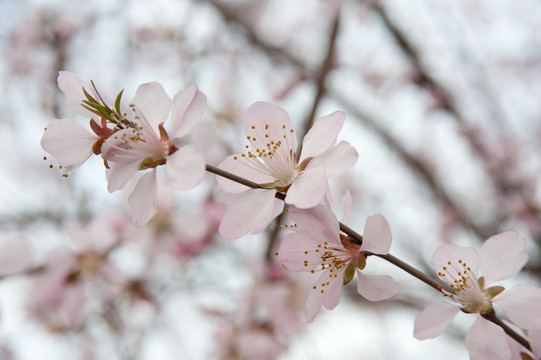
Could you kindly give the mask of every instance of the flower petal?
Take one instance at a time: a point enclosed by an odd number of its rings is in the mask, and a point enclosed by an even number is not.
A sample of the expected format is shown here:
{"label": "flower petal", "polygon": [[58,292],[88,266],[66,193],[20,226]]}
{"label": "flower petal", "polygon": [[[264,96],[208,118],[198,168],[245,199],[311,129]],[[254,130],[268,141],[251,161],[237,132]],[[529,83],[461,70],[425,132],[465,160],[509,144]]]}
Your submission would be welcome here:
{"label": "flower petal", "polygon": [[[273,200],[273,208],[271,218],[270,216],[271,222],[273,218],[274,219],[281,214],[284,210],[284,205],[283,201],[275,198]],[[270,222],[269,220],[269,222],[263,223],[258,228],[257,226],[252,229],[251,233],[253,234],[257,234],[265,230],[268,226]]]}
{"label": "flower petal", "polygon": [[532,346],[532,351],[537,357],[541,357],[541,330],[530,330],[528,332],[531,348]]}
{"label": "flower petal", "polygon": [[320,266],[321,262],[321,255],[320,255],[314,251],[321,243],[317,240],[309,236],[305,233],[299,233],[295,232],[287,235],[282,241],[278,252],[278,256],[283,265],[292,271],[310,271]]}
{"label": "flower petal", "polygon": [[316,157],[308,164],[307,169],[310,169],[319,167],[325,169],[328,178],[332,178],[340,176],[352,167],[358,159],[358,154],[354,147],[345,141],[342,141],[334,147]]}
{"label": "flower petal", "polygon": [[41,140],[41,145],[43,149],[53,156],[61,165],[66,167],[71,166],[78,166],[87,160],[92,153],[92,145],[99,138],[93,135],[75,121],[68,119],[57,120],[52,121],[47,127],[45,132]]}
{"label": "flower petal", "polygon": [[437,302],[431,304],[420,313],[417,316],[414,323],[414,337],[419,340],[424,340],[430,338],[434,338],[442,334],[446,328],[458,313],[461,309],[445,302]]}
{"label": "flower petal", "polygon": [[441,271],[444,266],[448,267],[448,262],[450,261],[454,264],[458,264],[460,259],[464,263],[465,263],[470,267],[472,272],[477,275],[478,274],[479,260],[479,255],[476,249],[469,247],[465,247],[453,245],[441,245],[434,253],[432,259],[432,264],[436,272]]}
{"label": "flower petal", "polygon": [[[328,309],[331,310],[338,305],[341,297],[341,293],[343,282],[343,272],[334,278],[334,273],[332,274],[329,272],[323,272],[319,280],[327,280],[328,284],[324,290],[323,302],[323,306]],[[322,290],[317,290],[320,292]]]}
{"label": "flower petal", "polygon": [[342,247],[339,236],[339,224],[333,212],[326,205],[320,205],[310,209],[300,209],[293,207],[288,208],[292,220],[296,223],[298,229],[303,231],[303,233],[318,241],[320,244],[324,244],[326,241],[334,243]]}
{"label": "flower petal", "polygon": [[494,299],[493,302],[497,303],[503,310],[509,319],[518,326],[525,329],[541,329],[541,288],[527,284],[515,285],[512,289],[505,291]]}
{"label": "flower petal", "polygon": [[179,138],[188,134],[196,123],[200,120],[206,108],[207,102],[206,96],[198,90],[197,86],[192,85],[176,94],[173,99],[173,106],[171,118],[171,134],[168,135],[173,138]]}
{"label": "flower petal", "polygon": [[152,155],[149,145],[146,141],[139,141],[133,142],[125,139],[129,139],[136,135],[136,131],[130,128],[118,131],[107,139],[103,144],[101,148],[102,156],[104,159],[110,162],[121,163],[132,163],[138,161],[142,163],[145,158]]}
{"label": "flower petal", "polygon": [[166,181],[178,190],[185,190],[193,188],[202,180],[205,175],[205,160],[203,155],[191,145],[185,145],[170,156],[168,156],[165,168]]}
{"label": "flower petal", "polygon": [[304,309],[304,314],[307,322],[310,323],[313,321],[320,310],[323,302],[324,295],[317,291],[309,291],[306,303]]}
{"label": "flower petal", "polygon": [[219,227],[219,231],[222,236],[228,239],[236,239],[242,236],[251,230],[260,229],[268,225],[273,218],[274,212],[274,199],[275,192],[263,189],[250,189],[243,193],[227,206],[224,216]]}
{"label": "flower petal", "polygon": [[300,156],[301,161],[309,157],[315,157],[321,154],[333,146],[346,118],[346,114],[341,111],[336,111],[330,114],[317,119],[314,124],[303,139],[301,158]]}
{"label": "flower petal", "polygon": [[285,200],[286,204],[294,205],[298,208],[311,208],[321,203],[325,195],[327,180],[324,169],[315,168],[317,169],[307,170],[294,180],[287,192]]}
{"label": "flower petal", "polygon": [[[232,155],[228,157],[218,165],[219,168],[234,174],[257,183],[268,183],[276,181],[272,176],[256,170],[247,161],[236,155]],[[219,190],[229,193],[239,193],[247,190],[246,186],[220,176],[216,176]]]}
{"label": "flower petal", "polygon": [[367,218],[363,234],[363,243],[361,247],[361,251],[368,251],[377,254],[387,254],[390,250],[392,239],[392,235],[390,226],[382,214],[376,214]]}
{"label": "flower petal", "polygon": [[141,162],[139,161],[135,161],[130,163],[109,163],[109,169],[106,169],[106,176],[108,183],[108,191],[112,193],[112,192],[123,189],[127,183],[135,174],[138,170],[140,166]]}
{"label": "flower petal", "polygon": [[342,223],[347,225],[349,223],[349,219],[352,205],[352,199],[351,194],[349,190],[348,189],[342,198],[342,206],[343,212]]}
{"label": "flower petal", "polygon": [[465,340],[465,346],[469,352],[471,360],[508,360],[511,356],[511,352],[506,341],[506,335],[502,328],[478,316],[473,325],[466,335]]}
{"label": "flower petal", "polygon": [[57,81],[59,87],[66,97],[66,105],[72,110],[78,114],[86,118],[92,118],[97,116],[82,106],[83,100],[87,100],[82,89],[84,88],[94,99],[99,101],[99,97],[92,86],[81,79],[71,72],[64,71],[60,71],[58,76]]}
{"label": "flower petal", "polygon": [[257,148],[267,150],[266,144],[271,141],[277,142],[282,141],[281,147],[287,155],[291,150],[295,153],[297,145],[297,140],[293,125],[286,111],[281,107],[265,102],[257,102],[248,108],[243,120],[244,124],[244,131],[246,135],[250,137],[252,144],[252,148],[255,154]]}
{"label": "flower petal", "polygon": [[358,277],[358,284],[357,289],[358,293],[368,300],[373,301],[379,301],[392,298],[400,294],[401,284],[393,280],[393,278],[387,275],[364,275],[359,269],[355,269]]}
{"label": "flower petal", "polygon": [[480,250],[480,267],[485,280],[485,284],[490,284],[496,281],[509,278],[518,273],[528,260],[528,254],[525,249],[526,240],[520,237],[518,233],[514,231],[509,231],[493,236],[486,240]]}
{"label": "flower petal", "polygon": [[[317,314],[320,310],[323,304],[327,309],[332,310],[339,302],[341,295],[341,291],[342,285],[341,281],[342,277],[340,276],[336,277],[332,276],[329,269],[323,271],[315,283],[318,284],[329,281],[328,285],[323,291],[319,286],[317,289],[310,289],[304,310],[305,317],[308,323],[312,322]],[[333,282],[328,279],[335,279]]]}
{"label": "flower petal", "polygon": [[138,181],[132,192],[127,199],[131,209],[133,221],[136,226],[145,226],[148,222],[157,212],[156,207],[157,188],[156,175],[156,171],[155,169],[141,177]]}
{"label": "flower petal", "polygon": [[139,85],[135,95],[130,103],[136,106],[138,112],[144,115],[150,126],[154,132],[158,130],[158,125],[163,122],[168,118],[172,104],[171,100],[160,83],[156,82],[150,82]]}

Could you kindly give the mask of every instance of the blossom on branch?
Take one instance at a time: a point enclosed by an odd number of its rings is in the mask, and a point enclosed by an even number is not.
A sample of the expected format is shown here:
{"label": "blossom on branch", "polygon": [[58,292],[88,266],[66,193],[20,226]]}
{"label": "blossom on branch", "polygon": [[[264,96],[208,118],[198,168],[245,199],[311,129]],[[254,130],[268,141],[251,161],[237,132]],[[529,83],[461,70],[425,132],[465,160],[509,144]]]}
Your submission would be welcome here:
{"label": "blossom on branch", "polygon": [[312,208],[321,203],[328,189],[328,178],[340,176],[354,165],[358,158],[356,150],[346,141],[336,144],[337,136],[345,120],[345,113],[337,111],[317,119],[303,140],[301,156],[297,157],[297,139],[294,127],[286,111],[280,107],[266,102],[256,102],[247,111],[244,118],[244,130],[249,144],[245,153],[229,156],[218,167],[259,184],[262,188],[252,189],[225,178],[217,177],[219,195],[229,203],[220,227],[220,232],[224,237],[233,239],[241,236],[250,231],[257,233],[265,229],[270,222],[283,211],[284,203],[274,198],[276,191],[285,194],[285,203],[303,209]]}
{"label": "blossom on branch", "polygon": [[[165,180],[177,190],[185,190],[195,187],[205,175],[205,160],[202,154],[192,146],[184,144],[183,137],[189,134],[193,127],[200,119],[206,107],[206,97],[193,85],[177,93],[172,101],[158,82],[141,84],[138,88],[127,113],[120,110],[122,91],[117,95],[113,106],[109,106],[98,92],[93,83],[90,85],[70,72],[59,72],[58,85],[66,96],[67,106],[80,115],[90,118],[90,124],[93,134],[71,119],[53,120],[47,128],[41,142],[43,148],[57,159],[62,167],[77,167],[87,160],[91,154],[100,155],[105,161],[109,192],[123,189],[129,180],[140,170],[151,170],[139,178],[128,199],[134,222],[138,225],[145,225],[156,212],[156,202],[157,188],[156,169],[162,164],[165,168]],[[164,124],[171,113],[171,119],[167,131]]]}
{"label": "blossom on branch", "polygon": [[[177,190],[185,190],[193,188],[203,179],[205,172],[205,158],[194,146],[181,144],[182,138],[188,134],[196,123],[201,118],[206,106],[206,97],[193,85],[177,93],[172,101],[160,84],[156,82],[141,84],[130,104],[130,114],[126,116],[124,128],[116,132],[102,144],[102,157],[107,161],[108,167],[106,172],[109,193],[123,189],[129,180],[140,170],[152,169],[138,180],[128,199],[136,225],[145,225],[156,212],[157,181],[156,170],[159,165],[165,165],[165,180]],[[168,132],[165,128],[164,123],[171,112],[171,119]]]}
{"label": "blossom on branch", "polygon": [[357,272],[358,284],[357,289],[360,295],[371,301],[378,301],[392,298],[400,293],[401,285],[386,275],[365,275],[362,271],[365,267],[368,253],[387,254],[391,246],[392,236],[390,226],[384,217],[380,214],[367,217],[362,244],[347,236],[340,234],[338,221],[330,209],[325,204],[309,209],[298,209],[290,206],[289,212],[296,225],[289,227],[295,231],[284,238],[278,252],[279,259],[287,268],[293,271],[305,271],[314,275],[314,284],[309,293],[304,313],[308,323],[314,320],[322,305],[329,309],[333,309],[339,302],[341,294],[341,287],[351,281]]}
{"label": "blossom on branch", "polygon": [[[440,279],[449,284],[453,291],[441,290],[445,296],[453,300],[455,304],[440,302],[431,304],[416,317],[415,322],[414,337],[420,340],[439,336],[459,312],[472,313],[487,316],[494,314],[493,302],[498,304],[511,322],[523,329],[541,329],[541,289],[530,284],[520,284],[505,292],[502,286],[488,286],[494,282],[509,278],[518,273],[527,261],[528,255],[525,249],[526,240],[514,231],[508,231],[491,237],[485,241],[479,252],[473,248],[450,245],[444,245],[438,248],[431,259]],[[466,335],[465,344],[470,354],[471,359],[509,359],[511,355],[504,330],[482,316],[478,316],[471,329]]]}

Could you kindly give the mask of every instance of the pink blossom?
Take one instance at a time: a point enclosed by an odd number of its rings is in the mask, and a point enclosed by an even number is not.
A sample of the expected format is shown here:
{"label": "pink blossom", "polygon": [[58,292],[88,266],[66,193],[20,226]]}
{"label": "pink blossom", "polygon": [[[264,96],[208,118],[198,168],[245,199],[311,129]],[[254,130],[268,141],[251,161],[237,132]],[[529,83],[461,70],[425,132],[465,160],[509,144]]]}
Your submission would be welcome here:
{"label": "pink blossom", "polygon": [[[440,278],[452,288],[454,293],[442,290],[445,296],[453,300],[455,304],[440,302],[431,304],[415,318],[414,337],[420,340],[439,336],[460,310],[465,313],[489,314],[494,311],[493,303],[499,304],[509,320],[522,329],[541,329],[541,289],[527,284],[518,285],[504,293],[504,287],[498,286],[489,287],[493,282],[509,278],[517,273],[527,261],[528,255],[525,249],[526,240],[513,230],[490,237],[485,242],[478,253],[474,248],[449,245],[440,246],[433,255],[432,263]],[[503,329],[479,315],[467,335],[464,343],[470,354],[471,359],[509,359],[511,354]],[[479,277],[479,272],[484,275]]]}
{"label": "pink blossom", "polygon": [[[229,359],[276,359],[286,351],[292,340],[302,332],[304,325],[300,318],[300,307],[303,303],[298,300],[304,297],[304,292],[298,283],[289,278],[280,265],[270,265],[260,262],[247,263],[248,268],[254,276],[253,285],[247,293],[241,295],[236,302],[236,308],[224,318],[225,322],[216,333],[217,346],[219,354],[212,358]],[[221,313],[222,317],[227,314]]]}
{"label": "pink blossom", "polygon": [[[177,190],[185,190],[195,187],[205,175],[205,161],[203,155],[191,145],[181,145],[181,138],[187,135],[195,124],[201,117],[206,106],[206,97],[193,85],[177,93],[172,101],[160,84],[155,82],[140,85],[130,105],[130,113],[123,123],[127,125],[105,141],[102,147],[102,156],[108,163],[109,168],[106,172],[108,183],[108,190],[112,192],[123,189],[128,181],[140,170],[151,170],[140,177],[130,194],[128,200],[136,225],[145,225],[156,212],[156,203],[157,187],[156,170],[159,165],[165,165],[165,180]],[[165,130],[164,123],[171,112],[171,119],[169,130]]]}
{"label": "pink blossom", "polygon": [[66,97],[66,105],[72,110],[78,114],[90,120],[90,126],[94,132],[94,135],[76,121],[66,118],[53,120],[47,127],[41,141],[41,145],[43,149],[53,156],[63,167],[78,167],[88,159],[93,152],[98,153],[99,146],[94,144],[101,144],[100,139],[105,138],[113,133],[113,130],[108,127],[105,121],[100,121],[100,126],[96,121],[97,115],[82,106],[83,102],[86,98],[83,91],[83,87],[92,97],[99,98],[91,85],[85,82],[75,75],[69,72],[61,71],[57,80],[59,88],[62,90]]}
{"label": "pink blossom", "polygon": [[295,232],[285,237],[279,249],[279,257],[282,263],[289,269],[293,271],[304,271],[314,274],[314,285],[309,293],[304,312],[307,321],[312,322],[322,305],[329,309],[333,309],[338,303],[340,299],[342,285],[350,282],[357,272],[358,282],[357,289],[360,295],[371,301],[377,301],[391,298],[399,294],[401,286],[388,275],[365,275],[362,271],[366,265],[367,253],[387,254],[391,246],[392,236],[389,224],[381,214],[367,217],[362,244],[347,236],[340,234],[338,221],[330,209],[322,204],[310,209],[298,209],[291,206],[289,212],[295,224],[293,228]]}
{"label": "pink blossom", "polygon": [[338,134],[345,120],[345,113],[338,111],[318,119],[303,140],[302,153],[297,157],[297,139],[294,127],[286,111],[278,106],[263,102],[256,102],[247,111],[244,118],[244,129],[248,143],[246,153],[229,156],[218,167],[260,184],[264,189],[248,189],[244,186],[224,178],[218,177],[218,192],[223,199],[230,202],[220,227],[220,233],[227,238],[237,238],[249,231],[256,234],[266,228],[270,221],[283,211],[283,203],[273,197],[276,191],[286,194],[285,203],[304,209],[314,207],[321,203],[328,188],[328,178],[340,176],[354,165],[358,157],[356,150],[348,143],[343,141],[335,145]]}
{"label": "pink blossom", "polygon": [[[67,330],[79,327],[84,322],[96,299],[104,304],[110,302],[118,296],[126,286],[127,278],[114,264],[108,254],[115,248],[119,235],[115,222],[111,221],[109,214],[104,214],[88,224],[69,223],[65,225],[65,231],[71,242],[72,252],[64,248],[54,250],[47,255],[43,272],[39,274],[33,287],[35,292],[30,299],[30,310],[53,331]],[[93,301],[89,301],[89,293],[90,297]]]}

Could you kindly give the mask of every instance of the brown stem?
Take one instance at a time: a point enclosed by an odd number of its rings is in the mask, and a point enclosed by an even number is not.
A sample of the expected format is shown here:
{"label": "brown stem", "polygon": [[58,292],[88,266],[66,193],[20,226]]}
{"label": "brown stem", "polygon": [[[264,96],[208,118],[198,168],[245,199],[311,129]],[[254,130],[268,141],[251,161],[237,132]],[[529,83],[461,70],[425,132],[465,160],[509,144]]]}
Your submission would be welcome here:
{"label": "brown stem", "polygon": [[[399,259],[390,254],[383,255],[379,254],[371,254],[379,257],[398,267],[437,290],[441,292],[441,288],[445,288],[448,292],[454,292],[445,284],[441,283]],[[206,164],[207,171],[242,184],[251,188],[261,188],[258,184],[211,165]],[[361,244],[364,238],[355,231],[344,224],[339,222],[340,230]],[[275,196],[278,199],[285,200],[285,194],[277,192]]]}
{"label": "brown stem", "polygon": [[[371,253],[368,255],[373,255],[383,259],[394,265],[435,289],[441,293],[442,287],[447,291],[453,293],[454,291],[446,284],[442,283],[394,256],[390,254],[375,254]],[[486,314],[481,314],[482,317],[501,327],[507,334],[526,348],[531,351],[531,348],[529,342],[499,319],[493,311]],[[252,188],[261,188],[258,184],[238,176],[226,171],[207,164],[206,167],[208,171],[217,175],[224,177]],[[363,237],[355,231],[339,221],[340,230],[358,242],[362,244]],[[275,197],[281,200],[285,200],[285,194],[277,192]]]}

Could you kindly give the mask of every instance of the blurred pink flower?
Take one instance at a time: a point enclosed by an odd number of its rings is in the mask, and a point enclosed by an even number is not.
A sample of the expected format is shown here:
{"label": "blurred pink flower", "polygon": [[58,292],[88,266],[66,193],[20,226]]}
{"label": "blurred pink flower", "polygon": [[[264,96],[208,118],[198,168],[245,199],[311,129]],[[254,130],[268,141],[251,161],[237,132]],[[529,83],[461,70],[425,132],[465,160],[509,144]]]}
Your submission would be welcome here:
{"label": "blurred pink flower", "polygon": [[[525,249],[526,240],[514,231],[509,231],[491,237],[485,241],[479,253],[474,248],[449,245],[440,246],[433,255],[432,263],[440,278],[452,287],[454,294],[442,289],[445,296],[451,298],[458,306],[444,302],[435,303],[430,305],[415,318],[414,337],[420,340],[439,336],[459,312],[485,314],[493,312],[493,303],[498,304],[513,323],[523,329],[541,329],[541,289],[527,284],[518,285],[504,293],[504,288],[500,286],[488,287],[492,282],[509,278],[519,272],[527,261],[528,255]],[[480,316],[479,316],[466,336],[465,343],[472,359],[508,359],[511,355],[503,329]],[[484,276],[478,277],[480,271]]]}
{"label": "blurred pink flower", "polygon": [[[123,189],[127,182],[140,170],[152,169],[138,180],[128,199],[136,225],[145,225],[156,212],[156,201],[157,191],[156,168],[160,165],[165,165],[165,180],[177,190],[186,190],[194,187],[203,179],[205,172],[205,160],[202,154],[191,145],[181,145],[181,138],[187,135],[195,124],[201,118],[206,106],[206,97],[193,85],[177,93],[172,101],[160,84],[155,82],[140,85],[130,105],[132,119],[129,126],[117,132],[106,140],[102,147],[102,156],[108,163],[109,168],[106,172],[108,183],[108,190],[112,192]],[[171,120],[169,131],[165,130],[164,123],[171,112]]]}
{"label": "blurred pink flower", "polygon": [[227,322],[219,328],[215,335],[218,344],[217,348],[221,359],[252,359],[271,360],[276,359],[287,350],[289,345],[296,335],[302,332],[304,325],[300,317],[300,312],[302,305],[300,299],[304,298],[304,292],[298,283],[289,278],[282,268],[276,265],[269,265],[259,262],[255,262],[248,267],[255,278],[252,287],[248,293],[241,295],[233,312],[226,317]]}
{"label": "blurred pink flower", "polygon": [[36,292],[31,298],[30,310],[53,331],[60,331],[74,329],[82,325],[88,315],[90,308],[98,303],[108,303],[117,297],[127,285],[129,279],[110,261],[109,253],[116,247],[119,235],[116,219],[111,220],[107,213],[87,224],[69,223],[65,225],[65,231],[71,242],[72,251],[65,249],[55,249],[47,255],[43,272],[37,277],[34,288]]}
{"label": "blurred pink flower", "polygon": [[387,254],[390,248],[392,239],[391,229],[385,218],[379,214],[367,218],[365,226],[362,245],[357,243],[352,239],[340,234],[338,221],[330,209],[323,204],[311,209],[298,209],[291,206],[289,212],[295,224],[292,228],[295,232],[286,236],[283,240],[279,250],[279,257],[282,263],[289,269],[293,271],[305,271],[314,274],[314,285],[309,293],[304,312],[307,322],[312,322],[322,305],[329,309],[333,309],[338,303],[340,299],[342,285],[350,282],[357,272],[359,294],[371,301],[385,300],[397,296],[400,292],[401,286],[388,275],[366,275],[361,272],[366,266],[366,252],[378,254]]}
{"label": "blurred pink flower", "polygon": [[318,119],[303,140],[302,153],[297,159],[297,139],[293,125],[286,111],[278,106],[263,102],[256,102],[247,111],[244,118],[244,130],[249,144],[247,153],[227,157],[218,167],[260,184],[265,189],[248,189],[244,186],[222,177],[217,177],[219,194],[225,201],[230,201],[220,227],[220,232],[224,237],[232,239],[240,237],[250,230],[254,233],[260,232],[279,214],[283,211],[283,203],[274,198],[275,192],[266,189],[272,189],[286,194],[285,203],[301,208],[311,208],[321,203],[328,188],[328,178],[340,176],[354,165],[358,157],[356,150],[344,140],[335,146],[337,136],[345,120],[345,113],[338,111]]}

